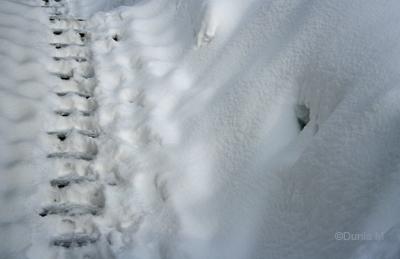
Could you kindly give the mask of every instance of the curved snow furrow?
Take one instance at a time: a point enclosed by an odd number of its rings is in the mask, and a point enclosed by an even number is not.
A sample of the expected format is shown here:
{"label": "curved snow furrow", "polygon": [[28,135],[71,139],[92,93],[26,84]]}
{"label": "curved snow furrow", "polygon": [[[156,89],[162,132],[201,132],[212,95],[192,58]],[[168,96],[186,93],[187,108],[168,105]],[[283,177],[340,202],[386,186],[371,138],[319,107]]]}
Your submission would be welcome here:
{"label": "curved snow furrow", "polygon": [[85,22],[84,20],[80,20],[72,21],[66,19],[68,18],[64,17],[65,18],[58,16],[50,16],[49,19],[50,23],[50,27],[54,29],[55,27],[66,30],[67,29],[78,30],[84,28],[85,28]]}
{"label": "curved snow furrow", "polygon": [[98,240],[98,236],[90,235],[83,233],[76,233],[74,234],[65,234],[55,238],[52,241],[52,245],[56,246],[60,246],[66,248],[73,248],[85,246],[96,243]]}
{"label": "curved snow furrow", "polygon": [[18,12],[13,13],[18,16],[22,16],[24,13],[25,12],[32,11],[32,7],[39,7],[39,5],[35,6],[28,5],[25,3],[20,2],[11,0],[6,0],[2,1],[2,10],[18,10]]}
{"label": "curved snow furrow", "polygon": [[[8,34],[8,32],[15,31],[13,32],[25,34],[23,33],[34,34],[40,32],[40,30],[36,28],[28,27],[26,26],[32,21],[25,20],[21,23],[19,24],[12,20],[8,19],[6,19],[3,20],[8,22],[3,22],[0,24],[0,28],[4,34]],[[2,14],[2,15],[4,19],[6,15],[3,16],[3,12]],[[40,24],[36,19],[36,23]]]}
{"label": "curved snow furrow", "polygon": [[[69,66],[72,68],[71,69],[87,71],[93,71],[93,69],[90,64],[92,60],[92,58],[89,50],[85,48],[85,51],[80,50],[78,51],[74,51],[72,49],[68,50],[54,50],[52,54],[53,58],[53,64],[60,67],[66,66],[65,67]],[[82,69],[77,69],[77,68],[81,68]]]}
{"label": "curved snow furrow", "polygon": [[[18,113],[6,111],[0,111],[0,117],[2,121],[2,124],[6,125],[29,123],[30,120],[34,119],[34,118],[36,114],[27,109],[25,110],[19,111]],[[36,104],[34,102],[28,103],[26,102],[27,107],[32,108],[34,109]],[[17,97],[21,99],[23,98]]]}
{"label": "curved snow furrow", "polygon": [[53,119],[54,123],[53,125],[53,129],[49,130],[47,130],[47,132],[51,132],[64,131],[68,129],[73,128],[78,131],[84,131],[86,132],[97,133],[99,136],[102,131],[101,131],[96,119],[93,117],[88,117],[80,116],[75,118],[71,117],[65,117],[57,116],[57,117]]}
{"label": "curved snow furrow", "polygon": [[[20,23],[24,23],[27,27],[32,27],[31,30],[35,30],[40,28],[44,24],[36,17],[41,17],[37,15],[40,13],[36,11],[38,10],[32,10],[32,8],[26,8],[25,10],[21,10],[18,6],[15,8],[8,9],[4,7],[4,3],[2,1],[2,9],[0,12],[2,16],[0,20],[8,20],[8,22],[15,20],[16,20]],[[17,10],[18,8],[18,12],[16,11],[14,12],[10,10]]]}
{"label": "curved snow furrow", "polygon": [[81,44],[82,45],[67,44],[55,43],[49,44],[54,47],[53,51],[55,54],[56,55],[60,55],[60,53],[64,53],[69,55],[72,56],[82,56],[86,57],[91,55],[90,54],[88,50],[88,48]]}
{"label": "curved snow furrow", "polygon": [[80,130],[73,127],[65,130],[58,130],[48,131],[47,134],[55,136],[60,140],[63,141],[68,138],[71,137],[72,134],[81,134],[81,135],[93,138],[95,138],[99,137],[99,133],[98,132],[93,130],[93,131]]}
{"label": "curved snow furrow", "polygon": [[[73,68],[71,69],[75,69],[78,67],[82,67],[82,71],[86,66],[86,69],[91,69],[89,64],[86,62],[91,61],[91,57],[85,53],[80,52],[66,51],[60,51],[58,51],[63,53],[59,53],[53,55],[53,60],[57,62],[60,62],[55,64],[61,67],[64,66],[69,66]],[[72,63],[76,61],[76,64]]]}
{"label": "curved snow furrow", "polygon": [[41,7],[40,3],[39,5],[38,2],[40,1],[31,0],[32,4],[29,4],[29,1],[25,0],[18,1],[16,0],[2,0],[5,2],[9,3],[11,5],[19,5],[29,8]]}
{"label": "curved snow furrow", "polygon": [[41,21],[34,17],[30,17],[24,13],[23,14],[15,12],[10,12],[3,10],[1,10],[0,13],[4,19],[10,21],[10,19],[18,19],[20,23],[22,23],[26,25],[26,26],[30,26],[34,25],[36,27],[43,26],[43,24]]}
{"label": "curved snow furrow", "polygon": [[[1,95],[0,93],[0,98],[11,98],[10,100],[14,100],[12,98],[23,99],[31,101],[41,101],[43,98],[39,96],[35,97],[34,95],[33,97],[29,95],[24,91],[15,91],[14,89],[10,89],[10,87],[0,83],[0,89]],[[21,83],[19,86],[23,86]],[[30,84],[25,84],[28,85]]]}
{"label": "curved snow furrow", "polygon": [[58,98],[52,102],[51,106],[55,108],[52,109],[57,113],[57,111],[64,111],[69,113],[70,115],[74,113],[74,112],[83,114],[88,113],[94,114],[97,108],[97,102],[93,99],[95,98],[86,98],[75,95],[71,95],[73,96],[67,96]]}
{"label": "curved snow furrow", "polygon": [[63,175],[65,176],[57,177],[50,181],[50,185],[54,187],[56,187],[60,189],[66,188],[66,187],[74,185],[79,184],[96,181],[98,179],[94,177],[85,176],[73,175]]}
{"label": "curved snow furrow", "polygon": [[[30,17],[27,15],[23,15],[16,13],[10,13],[3,9],[3,10],[0,11],[1,15],[0,20],[1,21],[0,26],[3,28],[16,29],[17,31],[30,32],[40,32],[40,27],[44,25],[43,24],[38,18],[34,17]],[[32,26],[26,26],[26,22],[30,22]]]}
{"label": "curved snow furrow", "polygon": [[63,51],[62,54],[60,53],[53,55],[53,60],[59,62],[54,64],[59,67],[68,67],[72,70],[82,70],[84,71],[79,74],[84,74],[83,72],[87,71],[91,71],[92,69],[88,63],[86,62],[91,61],[91,57],[87,55],[86,54],[86,53],[69,51]]}
{"label": "curved snow furrow", "polygon": [[94,96],[91,93],[79,91],[67,90],[57,90],[59,91],[54,91],[54,95],[55,94],[61,97],[71,95],[76,95],[83,98],[90,98]]}
{"label": "curved snow furrow", "polygon": [[78,33],[74,34],[69,33],[66,35],[56,35],[56,36],[52,38],[51,42],[48,44],[54,44],[59,43],[63,41],[68,41],[69,43],[70,44],[81,45],[85,44],[86,39],[80,36]]}
{"label": "curved snow furrow", "polygon": [[[35,62],[30,58],[26,59],[26,57],[20,60],[14,56],[6,55],[2,55],[0,52],[0,58],[7,64],[0,64],[0,68],[8,75],[4,78],[7,80],[13,81],[17,83],[22,83],[30,81],[39,81],[38,71],[39,72],[41,68],[37,66],[41,62]],[[20,71],[16,71],[11,68],[14,66],[20,67]],[[25,72],[24,74],[19,73],[21,70]],[[15,78],[19,78],[16,81]]]}
{"label": "curved snow furrow", "polygon": [[[16,48],[22,52],[28,48],[34,49],[35,51],[35,53],[30,53],[28,54],[36,57],[42,56],[39,54],[45,54],[46,52],[39,46],[42,46],[38,43],[35,45],[27,43],[24,41],[23,43],[19,42],[14,39],[10,39],[7,37],[0,36],[0,40],[1,44],[0,45],[5,47],[9,50],[12,51]],[[17,58],[21,55],[16,55],[15,58]],[[10,52],[6,52],[9,53],[10,55]],[[28,53],[26,53],[27,56]],[[41,59],[37,60],[40,61],[40,60]]]}
{"label": "curved snow furrow", "polygon": [[[4,47],[4,48],[10,50],[7,52],[3,52],[4,57],[5,56],[10,55],[16,60],[21,60],[22,63],[26,58],[29,61],[33,61],[34,58],[36,58],[38,62],[42,62],[41,61],[40,57],[44,56],[39,54],[43,54],[47,53],[45,52],[40,48],[41,44],[39,44],[38,42],[36,46],[31,44],[21,43],[12,38],[12,40],[5,37],[0,36],[0,42],[1,42],[0,46]],[[27,53],[23,51],[27,49],[25,48],[29,48],[35,50],[35,52],[33,53]]]}
{"label": "curved snow furrow", "polygon": [[[75,20],[73,21],[70,21],[70,18],[66,16],[62,16],[61,14],[56,14],[58,15],[51,15],[48,17],[48,21],[53,25],[56,23],[61,24],[68,24],[69,27],[73,25],[72,24],[82,24],[81,23],[86,21],[86,19],[82,18],[74,17]],[[72,22],[73,23],[71,24],[68,23]]]}
{"label": "curved snow furrow", "polygon": [[89,205],[76,204],[72,203],[59,203],[55,205],[44,206],[39,214],[41,217],[45,217],[49,215],[66,216],[75,217],[73,216],[89,215],[96,216],[100,214],[101,208]]}
{"label": "curved snow furrow", "polygon": [[78,96],[86,98],[92,97],[94,92],[95,85],[93,81],[85,82],[79,82],[65,81],[67,82],[62,84],[58,82],[54,87],[52,90],[55,93],[59,96],[64,96],[69,93],[78,95]]}

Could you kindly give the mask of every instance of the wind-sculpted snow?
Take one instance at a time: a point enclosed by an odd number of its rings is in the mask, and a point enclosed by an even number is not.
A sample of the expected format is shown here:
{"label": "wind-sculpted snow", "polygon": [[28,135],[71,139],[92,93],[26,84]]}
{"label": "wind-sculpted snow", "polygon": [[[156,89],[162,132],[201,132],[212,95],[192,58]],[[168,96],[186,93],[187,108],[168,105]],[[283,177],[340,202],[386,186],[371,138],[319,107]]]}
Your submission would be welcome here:
{"label": "wind-sculpted snow", "polygon": [[0,258],[73,258],[270,259],[297,258],[398,259],[399,235],[399,169],[400,139],[399,135],[400,67],[400,4],[395,0],[382,2],[370,0],[339,1],[225,0],[43,0],[5,0],[0,3],[0,199]]}
{"label": "wind-sculpted snow", "polygon": [[[95,15],[92,20],[98,32],[94,42],[104,104],[99,106],[113,113],[102,118],[103,127],[113,133],[116,142],[124,151],[117,152],[115,160],[121,177],[130,180],[132,194],[126,208],[142,211],[139,229],[126,227],[122,232],[133,239],[133,247],[122,244],[116,254],[152,258],[345,258],[357,256],[375,241],[361,240],[348,241],[335,239],[336,232],[361,233],[383,233],[398,223],[397,215],[400,209],[396,200],[398,173],[396,168],[399,138],[396,132],[398,65],[398,4],[394,0],[382,5],[373,1],[205,1],[155,1],[142,1],[129,8],[120,8],[108,13]],[[156,140],[159,146],[151,149],[140,143],[141,139]]]}
{"label": "wind-sculpted snow", "polygon": [[43,40],[46,36],[39,18],[41,11],[36,1],[14,1],[6,0],[0,2],[0,137],[0,258],[26,258],[25,254],[31,243],[35,215],[34,210],[36,209],[32,203],[32,197],[36,192],[44,173],[41,164],[42,151],[40,141],[41,126],[43,122],[42,117],[44,96],[46,95],[47,85],[44,67],[46,56],[42,47]]}

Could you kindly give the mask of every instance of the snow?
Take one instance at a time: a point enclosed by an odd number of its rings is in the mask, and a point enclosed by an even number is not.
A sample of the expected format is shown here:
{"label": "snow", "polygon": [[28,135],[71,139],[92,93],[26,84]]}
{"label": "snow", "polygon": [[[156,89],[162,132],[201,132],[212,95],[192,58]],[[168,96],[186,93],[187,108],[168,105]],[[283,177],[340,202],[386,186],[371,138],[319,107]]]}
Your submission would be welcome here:
{"label": "snow", "polygon": [[42,148],[38,141],[42,122],[40,118],[43,111],[42,103],[45,98],[47,89],[44,65],[46,58],[41,47],[46,32],[42,30],[42,23],[36,18],[41,15],[40,10],[31,8],[32,2],[19,3],[11,1],[1,1],[0,6],[0,26],[1,30],[0,43],[0,136],[0,201],[1,205],[0,214],[0,258],[26,258],[24,254],[31,244],[31,234],[33,229],[32,220],[35,216],[35,206],[30,202],[32,194],[36,192],[44,172],[40,168]]}
{"label": "snow", "polygon": [[[53,9],[40,7],[45,2],[37,0],[5,0],[0,3],[0,152],[0,258],[189,258],[193,259],[302,258],[394,259],[398,257],[399,171],[400,138],[398,133],[400,48],[399,3],[394,0],[382,2],[371,0],[338,1],[224,0],[119,0],[50,0],[49,4],[58,6],[63,15],[82,19],[48,21]],[[382,238],[347,240],[334,239],[337,233],[367,234]],[[83,243],[82,247],[65,248],[69,242]],[[55,47],[60,41],[75,45]]]}

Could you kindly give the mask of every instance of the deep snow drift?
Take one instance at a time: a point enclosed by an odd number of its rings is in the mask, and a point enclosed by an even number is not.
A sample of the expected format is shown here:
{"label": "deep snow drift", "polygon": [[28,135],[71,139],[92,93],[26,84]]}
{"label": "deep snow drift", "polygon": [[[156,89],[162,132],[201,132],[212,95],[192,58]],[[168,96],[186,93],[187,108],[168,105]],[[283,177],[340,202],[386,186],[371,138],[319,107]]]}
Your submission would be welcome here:
{"label": "deep snow drift", "polygon": [[[237,259],[294,258],[393,259],[399,257],[400,133],[399,129],[400,73],[400,2],[393,0],[386,1],[362,0],[347,1],[267,0],[124,0],[5,0],[0,3],[0,78],[0,200],[0,258],[106,258]],[[353,234],[351,240],[341,240],[337,233]]]}

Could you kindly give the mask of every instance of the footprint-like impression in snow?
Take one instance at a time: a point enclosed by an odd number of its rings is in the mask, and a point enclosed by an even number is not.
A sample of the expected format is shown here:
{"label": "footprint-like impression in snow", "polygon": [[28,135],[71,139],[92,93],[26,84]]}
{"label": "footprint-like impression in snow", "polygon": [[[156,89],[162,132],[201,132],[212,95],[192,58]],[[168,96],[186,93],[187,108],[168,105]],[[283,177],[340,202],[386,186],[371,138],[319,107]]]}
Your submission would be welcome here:
{"label": "footprint-like impression in snow", "polygon": [[310,120],[310,109],[304,104],[297,104],[295,108],[295,113],[300,130],[303,130],[309,122]]}

